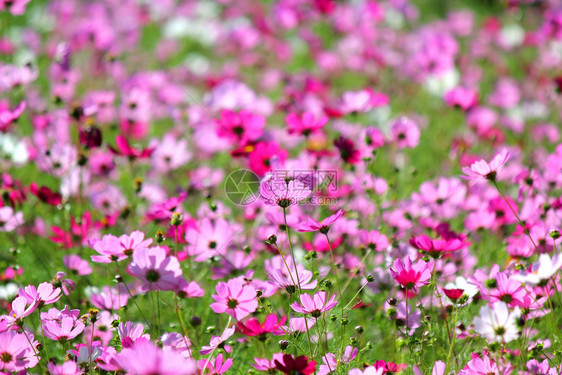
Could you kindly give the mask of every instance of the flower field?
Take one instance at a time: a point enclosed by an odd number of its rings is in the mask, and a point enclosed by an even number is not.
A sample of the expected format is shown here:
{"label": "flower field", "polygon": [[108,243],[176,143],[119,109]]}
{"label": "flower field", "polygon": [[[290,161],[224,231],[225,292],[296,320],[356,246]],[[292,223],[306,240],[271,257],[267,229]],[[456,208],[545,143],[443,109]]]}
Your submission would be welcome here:
{"label": "flower field", "polygon": [[558,0],[92,0],[0,0],[0,374],[267,375],[509,375],[557,375],[562,373],[562,233],[562,2]]}

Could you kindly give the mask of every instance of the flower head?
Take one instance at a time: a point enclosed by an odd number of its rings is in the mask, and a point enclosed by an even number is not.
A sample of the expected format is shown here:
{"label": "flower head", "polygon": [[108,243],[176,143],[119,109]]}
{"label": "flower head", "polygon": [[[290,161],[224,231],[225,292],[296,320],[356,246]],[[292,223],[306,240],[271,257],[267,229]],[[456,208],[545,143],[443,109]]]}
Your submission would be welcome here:
{"label": "flower head", "polygon": [[486,305],[481,307],[479,316],[475,317],[473,322],[475,330],[484,338],[491,342],[496,342],[505,343],[513,340],[519,338],[519,329],[517,325],[518,320],[521,315],[521,310],[517,307],[510,312],[505,302],[498,302],[493,305]]}
{"label": "flower head", "polygon": [[212,295],[215,302],[210,305],[211,309],[216,313],[226,313],[238,320],[242,319],[257,309],[258,305],[256,290],[252,285],[247,284],[240,278],[227,280],[229,282],[219,282],[216,288],[217,294]]}
{"label": "flower head", "polygon": [[321,316],[321,314],[330,310],[337,305],[338,301],[335,301],[335,296],[333,296],[328,300],[326,300],[326,292],[320,291],[312,297],[309,295],[304,293],[300,295],[300,302],[295,302],[290,305],[293,310],[305,314],[310,314],[312,317],[317,318]]}
{"label": "flower head", "polygon": [[497,174],[508,160],[510,155],[507,149],[503,149],[499,154],[494,157],[490,163],[488,163],[484,160],[477,161],[473,163],[470,167],[463,167],[462,171],[465,175],[460,177],[471,180],[487,180],[495,182]]}

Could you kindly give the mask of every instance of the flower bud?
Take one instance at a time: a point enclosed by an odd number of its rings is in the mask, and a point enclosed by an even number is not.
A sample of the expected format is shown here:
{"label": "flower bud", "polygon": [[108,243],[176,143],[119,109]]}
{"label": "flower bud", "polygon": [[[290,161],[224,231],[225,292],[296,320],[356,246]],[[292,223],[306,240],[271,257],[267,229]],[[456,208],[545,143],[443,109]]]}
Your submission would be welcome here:
{"label": "flower bud", "polygon": [[183,220],[183,215],[177,212],[174,212],[173,214],[170,222],[172,226],[180,226]]}
{"label": "flower bud", "polygon": [[142,190],[143,180],[140,178],[135,178],[134,183],[134,189],[137,194]]}
{"label": "flower bud", "polygon": [[359,325],[355,327],[355,331],[359,334],[361,334],[365,331],[364,330],[363,326]]}
{"label": "flower bud", "polygon": [[280,340],[279,343],[278,343],[281,350],[286,350],[289,346],[289,342],[286,340]]}
{"label": "flower bud", "polygon": [[267,244],[272,245],[276,244],[277,240],[277,239],[276,235],[272,234],[272,235],[268,237],[269,238],[265,241],[266,243]]}
{"label": "flower bud", "polygon": [[97,316],[100,310],[93,308],[89,310],[89,314],[90,320],[93,324],[94,323],[98,320]]}
{"label": "flower bud", "polygon": [[163,232],[161,230],[157,230],[156,234],[155,235],[155,242],[159,244],[163,242],[165,240],[165,236]]}
{"label": "flower bud", "polygon": [[201,325],[202,321],[201,320],[198,316],[194,315],[195,316],[192,316],[190,320],[190,324],[192,327],[196,327]]}

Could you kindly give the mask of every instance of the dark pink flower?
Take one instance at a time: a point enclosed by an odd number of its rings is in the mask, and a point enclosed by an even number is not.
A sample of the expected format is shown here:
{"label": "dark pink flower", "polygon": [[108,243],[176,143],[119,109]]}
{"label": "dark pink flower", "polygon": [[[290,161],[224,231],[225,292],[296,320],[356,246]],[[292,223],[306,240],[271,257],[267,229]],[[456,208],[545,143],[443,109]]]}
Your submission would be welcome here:
{"label": "dark pink flower", "polygon": [[226,109],[221,111],[217,126],[217,133],[219,136],[229,138],[238,143],[238,145],[245,145],[250,141],[254,141],[261,137],[265,123],[265,118],[261,115],[252,113],[248,111],[244,110],[237,112]]}
{"label": "dark pink flower", "polygon": [[313,133],[318,131],[324,127],[328,121],[328,117],[323,115],[318,117],[315,116],[314,113],[308,111],[303,113],[300,117],[295,113],[289,113],[286,117],[286,121],[288,125],[288,131],[290,134],[295,133],[307,136]]}
{"label": "dark pink flower", "polygon": [[268,314],[263,324],[260,324],[258,318],[251,318],[244,322],[238,322],[236,326],[236,330],[241,333],[248,336],[258,336],[259,339],[263,341],[267,338],[267,334],[269,333],[273,335],[282,335],[286,333],[281,329],[287,318],[288,317],[284,316],[280,319],[274,314]]}
{"label": "dark pink flower", "polygon": [[417,293],[417,288],[428,284],[431,277],[431,270],[428,263],[427,263],[422,260],[417,261],[414,265],[410,257],[406,257],[404,262],[400,257],[394,261],[393,265],[389,270],[391,275],[401,287],[407,291],[409,295],[415,296]]}

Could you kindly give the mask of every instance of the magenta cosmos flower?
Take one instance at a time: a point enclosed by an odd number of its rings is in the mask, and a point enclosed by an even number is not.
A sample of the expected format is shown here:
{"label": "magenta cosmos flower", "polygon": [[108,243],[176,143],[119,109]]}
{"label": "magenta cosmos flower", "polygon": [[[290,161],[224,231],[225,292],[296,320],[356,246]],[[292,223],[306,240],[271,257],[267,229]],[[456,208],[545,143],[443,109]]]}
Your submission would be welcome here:
{"label": "magenta cosmos flower", "polygon": [[437,257],[442,254],[459,250],[467,246],[469,243],[458,238],[444,239],[439,238],[435,239],[431,239],[426,235],[420,235],[411,238],[409,242],[415,248],[423,251],[428,253],[433,257]]}
{"label": "magenta cosmos flower", "polygon": [[258,306],[257,295],[256,289],[251,285],[247,284],[240,278],[232,279],[227,282],[219,282],[216,288],[217,294],[212,295],[215,302],[210,305],[211,309],[216,313],[226,313],[238,320],[242,319],[256,310]]}
{"label": "magenta cosmos flower", "polygon": [[297,179],[292,179],[288,180],[277,174],[275,174],[262,181],[259,188],[259,193],[268,205],[277,205],[283,208],[285,208],[298,203],[306,199],[311,193],[310,188],[303,182]]}
{"label": "magenta cosmos flower", "polygon": [[306,111],[300,116],[295,113],[289,113],[286,117],[286,121],[288,125],[288,133],[291,134],[295,133],[307,136],[313,133],[318,131],[324,127],[328,121],[328,117],[323,115],[316,117],[313,112]]}
{"label": "magenta cosmos flower", "polygon": [[128,272],[142,281],[141,288],[143,291],[154,290],[175,290],[182,279],[182,271],[179,263],[176,257],[172,256],[168,256],[164,248],[158,246],[156,247],[139,249],[133,253],[132,261],[128,268]]}
{"label": "magenta cosmos flower", "polygon": [[331,225],[344,215],[344,210],[339,210],[334,214],[324,219],[319,222],[309,217],[307,219],[305,223],[301,224],[297,230],[301,232],[308,232],[319,231],[324,234],[328,233]]}
{"label": "magenta cosmos flower", "polygon": [[281,327],[285,322],[288,317],[284,316],[280,319],[274,314],[269,314],[262,325],[257,318],[251,318],[244,322],[238,322],[236,326],[236,330],[247,336],[257,336],[259,340],[264,341],[267,339],[267,334],[270,333],[273,335],[281,335],[285,334],[284,330]]}
{"label": "magenta cosmos flower", "polygon": [[307,294],[300,294],[300,302],[295,302],[289,306],[295,311],[305,314],[309,314],[313,317],[316,318],[320,317],[322,313],[330,310],[336,306],[338,302],[335,300],[335,296],[333,296],[326,302],[326,292],[322,291],[317,293],[312,297]]}
{"label": "magenta cosmos flower", "polygon": [[463,167],[462,171],[465,175],[460,177],[471,180],[487,180],[495,182],[497,174],[508,160],[510,156],[509,152],[504,148],[499,154],[494,157],[490,163],[488,163],[484,160],[480,160],[475,162],[469,167]]}
{"label": "magenta cosmos flower", "polygon": [[415,296],[417,293],[417,288],[428,284],[431,277],[431,271],[427,263],[422,260],[420,260],[413,265],[410,258],[406,256],[405,261],[399,258],[394,261],[393,265],[389,270],[391,275],[402,288],[406,289],[408,296]]}

